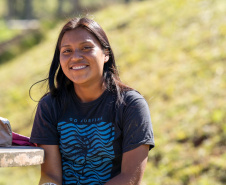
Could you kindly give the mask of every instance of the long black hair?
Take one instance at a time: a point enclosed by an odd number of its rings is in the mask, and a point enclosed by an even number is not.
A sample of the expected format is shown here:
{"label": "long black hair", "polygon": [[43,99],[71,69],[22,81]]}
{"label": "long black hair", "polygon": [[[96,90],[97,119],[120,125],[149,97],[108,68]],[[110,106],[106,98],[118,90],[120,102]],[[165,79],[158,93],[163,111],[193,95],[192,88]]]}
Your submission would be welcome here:
{"label": "long black hair", "polygon": [[108,51],[109,57],[109,61],[104,64],[103,75],[105,85],[108,90],[116,93],[117,97],[116,104],[122,103],[123,101],[122,92],[132,89],[121,82],[115,61],[114,55],[112,50],[108,39],[104,31],[98,23],[90,19],[86,18],[73,18],[64,25],[59,35],[54,55],[49,72],[49,77],[45,80],[48,80],[48,91],[45,95],[50,93],[52,96],[57,98],[61,104],[65,104],[67,100],[67,96],[73,88],[73,84],[66,76],[63,72],[61,67],[59,57],[60,59],[60,45],[64,34],[68,31],[73,30],[77,28],[83,28],[87,30],[97,38],[101,45],[103,49]]}

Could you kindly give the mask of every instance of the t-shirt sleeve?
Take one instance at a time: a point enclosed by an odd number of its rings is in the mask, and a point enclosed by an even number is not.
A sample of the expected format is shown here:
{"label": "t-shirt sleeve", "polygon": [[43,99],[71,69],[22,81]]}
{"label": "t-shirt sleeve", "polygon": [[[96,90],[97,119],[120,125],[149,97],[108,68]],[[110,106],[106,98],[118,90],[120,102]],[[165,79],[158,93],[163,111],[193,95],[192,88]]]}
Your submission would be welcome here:
{"label": "t-shirt sleeve", "polygon": [[39,144],[52,145],[58,145],[59,143],[59,139],[57,129],[56,119],[54,118],[54,114],[53,105],[51,100],[48,95],[47,97],[45,97],[39,102],[36,113],[34,121],[30,139],[30,142]]}
{"label": "t-shirt sleeve", "polygon": [[143,144],[150,145],[150,151],[154,146],[154,138],[152,126],[150,113],[148,105],[146,101],[139,93],[135,91],[132,91],[127,93],[123,114],[123,153],[134,149]]}

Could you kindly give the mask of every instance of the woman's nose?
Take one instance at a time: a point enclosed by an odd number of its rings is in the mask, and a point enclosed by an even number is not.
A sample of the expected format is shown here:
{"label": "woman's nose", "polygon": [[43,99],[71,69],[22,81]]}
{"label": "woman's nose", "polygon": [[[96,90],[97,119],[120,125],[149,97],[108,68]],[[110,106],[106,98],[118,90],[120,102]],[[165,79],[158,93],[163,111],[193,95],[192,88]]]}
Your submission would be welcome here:
{"label": "woman's nose", "polygon": [[82,54],[79,50],[75,50],[73,53],[72,58],[72,60],[82,60],[83,59],[83,55]]}

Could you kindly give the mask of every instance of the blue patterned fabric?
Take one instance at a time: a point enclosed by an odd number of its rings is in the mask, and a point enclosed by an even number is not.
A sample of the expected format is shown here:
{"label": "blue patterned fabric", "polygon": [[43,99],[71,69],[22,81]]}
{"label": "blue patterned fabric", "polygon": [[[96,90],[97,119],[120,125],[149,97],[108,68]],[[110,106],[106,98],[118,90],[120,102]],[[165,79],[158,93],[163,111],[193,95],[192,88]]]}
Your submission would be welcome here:
{"label": "blue patterned fabric", "polygon": [[112,123],[103,122],[92,124],[80,124],[76,123],[59,122],[58,125],[58,131],[60,135],[60,150],[62,155],[62,159],[63,175],[64,184],[102,184],[108,181],[111,177],[112,161],[114,158],[114,152],[112,143],[114,139],[115,132]]}

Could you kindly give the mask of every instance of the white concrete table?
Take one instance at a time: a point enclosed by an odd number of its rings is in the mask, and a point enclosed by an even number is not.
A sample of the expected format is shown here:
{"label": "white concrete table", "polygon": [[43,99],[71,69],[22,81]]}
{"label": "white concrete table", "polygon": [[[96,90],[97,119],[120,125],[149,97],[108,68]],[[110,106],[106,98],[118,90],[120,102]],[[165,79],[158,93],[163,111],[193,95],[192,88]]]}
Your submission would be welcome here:
{"label": "white concrete table", "polygon": [[22,146],[13,146],[9,147],[0,147],[0,167],[14,167],[23,166],[38,165],[43,163],[44,161],[44,149],[40,148],[41,147]]}

